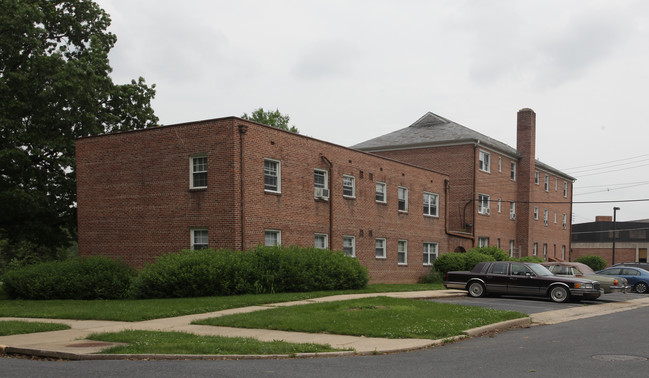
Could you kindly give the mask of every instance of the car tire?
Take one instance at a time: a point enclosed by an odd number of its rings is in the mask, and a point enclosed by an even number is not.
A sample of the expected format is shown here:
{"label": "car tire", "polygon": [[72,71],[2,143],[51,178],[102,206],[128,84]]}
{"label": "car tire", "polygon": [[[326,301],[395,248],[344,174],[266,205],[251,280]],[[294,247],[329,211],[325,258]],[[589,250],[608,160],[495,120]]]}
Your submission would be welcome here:
{"label": "car tire", "polygon": [[482,297],[484,296],[486,292],[485,288],[483,284],[479,282],[471,282],[468,287],[468,292],[470,296],[475,298]]}
{"label": "car tire", "polygon": [[563,286],[555,286],[550,289],[550,297],[554,302],[559,303],[563,303],[569,300],[570,296],[568,289]]}
{"label": "car tire", "polygon": [[637,293],[642,294],[647,293],[648,289],[648,287],[647,283],[643,282],[639,282],[635,284],[634,289]]}

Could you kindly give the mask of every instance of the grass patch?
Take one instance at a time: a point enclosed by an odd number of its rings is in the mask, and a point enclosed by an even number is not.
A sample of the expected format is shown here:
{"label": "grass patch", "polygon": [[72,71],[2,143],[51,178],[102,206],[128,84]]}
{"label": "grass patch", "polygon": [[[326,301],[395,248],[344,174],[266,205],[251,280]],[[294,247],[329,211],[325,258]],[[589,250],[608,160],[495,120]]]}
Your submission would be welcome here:
{"label": "grass patch", "polygon": [[264,342],[249,338],[242,338],[238,337],[232,338],[216,336],[199,336],[187,333],[129,330],[115,333],[92,334],[86,339],[99,341],[129,343],[124,346],[116,346],[100,352],[104,354],[170,354],[245,355],[287,354],[308,353],[320,353],[336,351],[341,349],[334,349],[327,345],[313,344],[296,344],[280,341]]}
{"label": "grass patch", "polygon": [[19,321],[0,321],[0,336],[4,336],[42,332],[62,330],[70,329],[70,326],[65,324]]}
{"label": "grass patch", "polygon": [[234,308],[315,298],[341,294],[394,292],[432,290],[444,289],[442,284],[420,284],[398,285],[376,284],[359,290],[323,291],[300,293],[288,293],[211,297],[131,300],[0,300],[0,316],[7,317],[57,318],[87,320],[139,321],[217,311]]}
{"label": "grass patch", "polygon": [[459,335],[465,330],[512,319],[528,317],[523,313],[424,301],[384,297],[377,297],[345,301],[278,308],[251,313],[224,316],[193,322],[196,324],[280,330],[390,338],[415,338],[438,339]]}

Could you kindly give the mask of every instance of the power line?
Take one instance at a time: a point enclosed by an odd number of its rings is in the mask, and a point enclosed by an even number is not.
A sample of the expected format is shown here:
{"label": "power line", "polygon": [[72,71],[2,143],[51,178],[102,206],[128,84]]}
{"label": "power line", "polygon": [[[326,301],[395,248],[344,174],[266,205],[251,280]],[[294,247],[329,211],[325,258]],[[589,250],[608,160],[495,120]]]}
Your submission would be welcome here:
{"label": "power line", "polygon": [[649,154],[643,154],[645,155],[641,155],[633,157],[615,160],[607,162],[587,165],[569,168],[563,169],[561,170],[565,171],[569,171],[575,169],[585,168],[604,165],[624,161],[631,160],[643,157],[649,157]]}

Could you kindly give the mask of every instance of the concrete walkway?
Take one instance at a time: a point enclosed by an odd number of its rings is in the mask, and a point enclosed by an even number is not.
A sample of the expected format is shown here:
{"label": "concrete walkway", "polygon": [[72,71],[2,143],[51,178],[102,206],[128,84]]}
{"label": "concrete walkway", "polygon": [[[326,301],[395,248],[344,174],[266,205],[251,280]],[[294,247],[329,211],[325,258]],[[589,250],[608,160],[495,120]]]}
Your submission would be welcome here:
{"label": "concrete walkway", "polygon": [[[332,355],[390,353],[419,349],[441,344],[449,340],[415,339],[392,339],[283,331],[192,325],[192,321],[231,314],[253,312],[271,308],[297,305],[381,296],[416,299],[430,299],[466,295],[466,291],[452,290],[340,295],[306,300],[232,309],[214,312],[136,322],[129,322],[28,318],[0,318],[0,320],[15,320],[60,323],[69,325],[72,329],[66,330],[7,336],[0,337],[0,353],[8,353],[77,360],[82,359],[202,359],[229,358],[266,358],[279,356],[253,356],[141,355],[101,355],[95,354],[115,344],[85,339],[91,333],[116,332],[127,330],[145,330],[186,332],[201,335],[213,335],[231,337],[249,337],[264,341],[282,340],[293,343],[307,343],[328,344],[333,348],[354,350],[349,352],[320,353],[317,355]],[[455,339],[535,324],[554,324],[559,322],[649,306],[649,297],[629,301],[582,307],[547,312],[533,315],[529,318],[518,319],[465,331],[465,335],[451,338]]]}

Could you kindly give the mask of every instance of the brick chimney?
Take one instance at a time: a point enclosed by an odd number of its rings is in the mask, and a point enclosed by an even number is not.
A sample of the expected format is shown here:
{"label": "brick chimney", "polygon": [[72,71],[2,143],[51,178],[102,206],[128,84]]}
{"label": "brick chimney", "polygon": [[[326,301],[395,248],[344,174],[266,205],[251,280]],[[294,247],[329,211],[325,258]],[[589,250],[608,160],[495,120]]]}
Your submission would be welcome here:
{"label": "brick chimney", "polygon": [[518,111],[517,116],[517,150],[521,156],[518,165],[517,173],[518,173],[517,181],[518,185],[517,202],[517,207],[516,244],[521,246],[521,256],[527,256],[532,254],[533,235],[531,235],[532,229],[532,211],[533,205],[530,204],[534,201],[535,152],[536,114],[532,109],[525,108]]}

